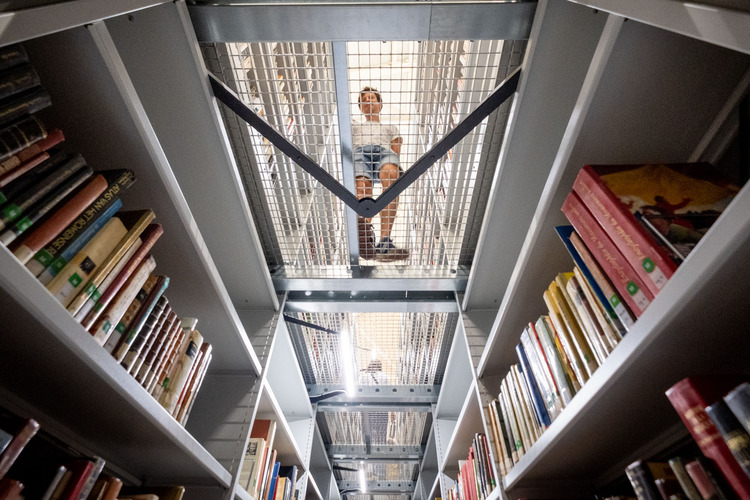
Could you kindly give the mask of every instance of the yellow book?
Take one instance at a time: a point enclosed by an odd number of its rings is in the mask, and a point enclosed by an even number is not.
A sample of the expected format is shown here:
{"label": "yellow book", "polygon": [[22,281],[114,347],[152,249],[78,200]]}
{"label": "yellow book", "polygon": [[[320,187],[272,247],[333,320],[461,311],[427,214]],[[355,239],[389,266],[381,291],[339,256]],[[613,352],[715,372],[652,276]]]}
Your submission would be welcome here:
{"label": "yellow book", "polygon": [[579,389],[588,379],[588,375],[579,356],[568,331],[562,319],[558,304],[553,298],[550,289],[546,289],[543,294],[543,299],[548,309],[550,321],[554,328],[557,334],[556,338],[560,343],[562,350],[568,359],[569,365],[572,369],[575,376],[576,383]]}
{"label": "yellow book", "polygon": [[584,294],[591,305],[598,322],[602,328],[611,350],[618,344],[621,339],[620,334],[607,318],[607,314],[603,309],[601,304],[596,297],[590,284],[579,268],[575,265],[574,270],[574,274],[582,288]]}
{"label": "yellow book", "polygon": [[573,276],[573,273],[559,273],[555,280],[550,286],[550,291],[554,300],[557,302],[560,313],[563,320],[570,333],[573,343],[581,359],[589,377],[595,372],[599,365],[598,361],[586,336],[582,330],[576,313],[572,311],[572,303],[565,290],[565,285],[568,279],[568,275]]}
{"label": "yellow book", "polygon": [[116,267],[123,257],[139,239],[140,235],[156,215],[151,209],[130,212],[119,212],[118,217],[129,230],[111,251],[100,265],[90,275],[87,283],[74,298],[67,307],[68,311],[74,316],[93,294],[97,292],[98,288],[104,281],[112,270]]}
{"label": "yellow book", "polygon": [[67,308],[69,304],[87,281],[90,276],[105,259],[127,232],[125,225],[118,217],[113,217],[66,265],[47,286],[51,294]]}

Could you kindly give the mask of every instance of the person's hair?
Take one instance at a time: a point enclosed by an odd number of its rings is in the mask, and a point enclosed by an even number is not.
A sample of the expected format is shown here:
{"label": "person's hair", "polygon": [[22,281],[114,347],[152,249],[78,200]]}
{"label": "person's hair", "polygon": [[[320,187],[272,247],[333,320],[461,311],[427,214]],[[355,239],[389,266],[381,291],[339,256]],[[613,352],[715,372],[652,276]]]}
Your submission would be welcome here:
{"label": "person's hair", "polygon": [[366,86],[360,91],[358,101],[358,105],[361,106],[361,103],[363,98],[366,93],[373,93],[376,97],[377,101],[382,104],[382,99],[380,93],[376,88],[368,86]]}

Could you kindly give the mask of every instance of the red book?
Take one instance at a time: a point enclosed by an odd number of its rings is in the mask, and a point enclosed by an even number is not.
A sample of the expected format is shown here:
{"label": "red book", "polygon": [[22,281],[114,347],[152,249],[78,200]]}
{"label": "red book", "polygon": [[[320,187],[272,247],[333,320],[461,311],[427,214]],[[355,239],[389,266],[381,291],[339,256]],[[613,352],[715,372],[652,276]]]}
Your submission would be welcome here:
{"label": "red book", "polygon": [[101,313],[121,289],[127,280],[137,267],[144,260],[155,243],[163,233],[163,227],[159,224],[149,224],[141,235],[142,244],[134,254],[101,296],[82,322],[83,327],[88,330],[98,318]]}
{"label": "red book", "polygon": [[24,484],[19,481],[7,478],[2,478],[0,481],[0,500],[16,500],[21,498],[21,493],[24,488]]}
{"label": "red book", "polygon": [[108,186],[107,181],[103,175],[99,174],[92,178],[85,186],[54,212],[54,214],[50,217],[23,240],[15,250],[14,255],[24,265],[40,250],[51,241],[86,209]]}
{"label": "red book", "polygon": [[682,379],[667,390],[666,395],[705,456],[712,460],[727,479],[731,486],[741,498],[750,498],[750,478],[743,471],[716,427],[704,409],[721,398],[729,391],[745,380],[740,376],[714,376],[702,375]]}
{"label": "red book", "polygon": [[[43,153],[64,140],[64,134],[58,129],[52,129],[45,138],[23,149],[13,156],[0,163],[0,173],[4,174],[0,178],[0,187],[6,185],[11,181],[30,169],[27,165],[31,160],[38,157]],[[21,168],[25,168],[24,172],[18,172]]]}
{"label": "red book", "polygon": [[[650,235],[625,204],[612,192],[593,166],[587,164],[580,171],[574,183],[573,188],[592,215],[619,249],[653,295],[658,294],[678,266],[659,243]],[[596,167],[601,171],[605,171],[600,167]]]}
{"label": "red book", "polygon": [[31,439],[37,432],[40,426],[34,419],[26,419],[20,430],[16,433],[11,441],[0,455],[0,479],[3,478],[18,457],[21,452]]}
{"label": "red book", "polygon": [[40,154],[21,164],[12,170],[0,176],[0,188],[4,187],[17,178],[30,170],[49,158],[49,154],[45,152]]}
{"label": "red book", "polygon": [[[583,204],[575,192],[570,192],[561,209],[596,260],[635,316],[639,318],[653,298],[653,294],[645,287],[643,282],[623,256],[616,246],[603,230]],[[616,308],[617,304],[611,304]]]}
{"label": "red book", "polygon": [[71,476],[59,500],[77,500],[83,488],[86,484],[89,477],[92,473],[95,467],[95,463],[91,460],[85,459],[79,459],[71,462],[68,466],[69,471],[71,471]]}

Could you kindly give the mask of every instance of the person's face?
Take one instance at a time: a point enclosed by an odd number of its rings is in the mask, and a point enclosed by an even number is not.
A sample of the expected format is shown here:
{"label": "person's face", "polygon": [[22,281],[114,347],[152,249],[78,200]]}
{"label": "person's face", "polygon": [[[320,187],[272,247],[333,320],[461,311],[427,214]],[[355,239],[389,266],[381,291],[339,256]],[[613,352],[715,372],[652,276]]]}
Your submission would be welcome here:
{"label": "person's face", "polygon": [[362,96],[360,103],[360,108],[364,115],[379,115],[382,108],[382,103],[379,102],[375,93],[369,92],[365,92]]}

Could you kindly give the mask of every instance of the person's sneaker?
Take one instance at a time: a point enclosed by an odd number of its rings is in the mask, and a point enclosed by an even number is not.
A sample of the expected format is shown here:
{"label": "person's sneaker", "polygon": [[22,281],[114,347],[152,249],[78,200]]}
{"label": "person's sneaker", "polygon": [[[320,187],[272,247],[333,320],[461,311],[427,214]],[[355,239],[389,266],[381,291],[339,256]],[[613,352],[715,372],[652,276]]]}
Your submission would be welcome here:
{"label": "person's sneaker", "polygon": [[391,251],[396,249],[396,247],[392,241],[390,237],[383,237],[376,247],[376,254],[387,254]]}

